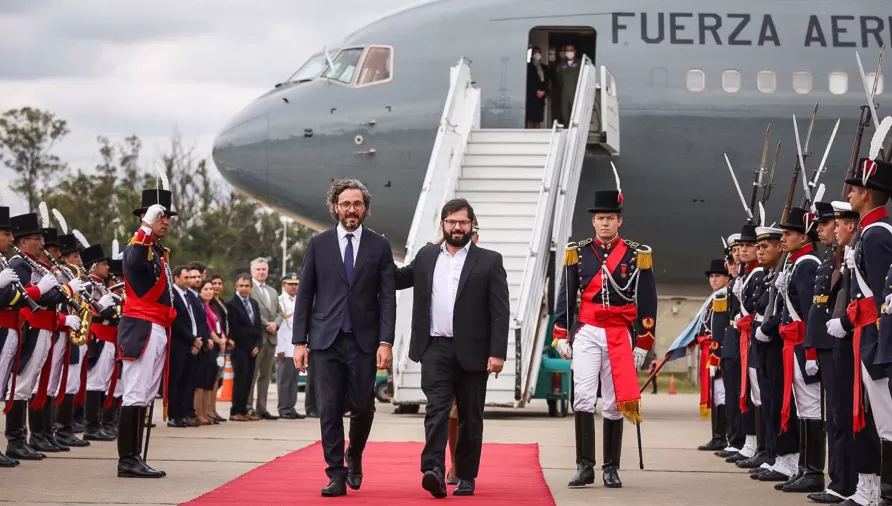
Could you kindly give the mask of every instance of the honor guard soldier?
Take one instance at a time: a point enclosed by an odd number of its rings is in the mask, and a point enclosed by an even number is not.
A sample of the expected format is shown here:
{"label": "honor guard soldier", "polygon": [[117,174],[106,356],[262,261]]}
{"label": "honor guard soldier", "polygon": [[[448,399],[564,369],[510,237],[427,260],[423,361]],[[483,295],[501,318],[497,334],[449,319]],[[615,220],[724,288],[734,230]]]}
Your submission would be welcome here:
{"label": "honor guard soldier", "polygon": [[[36,309],[22,308],[21,313],[24,320],[21,333],[21,344],[17,361],[8,386],[10,398],[5,409],[7,415],[6,436],[8,441],[7,456],[21,460],[40,460],[47,457],[30,446],[26,438],[26,421],[28,414],[28,404],[38,386],[41,373],[48,361],[54,341],[54,332],[61,327],[79,328],[79,321],[76,316],[60,317],[55,309],[81,285],[61,285],[47,264],[38,259],[44,248],[44,238],[35,213],[11,217],[12,232],[15,240],[14,249],[16,253],[9,263],[19,279],[25,284],[26,294],[40,306]],[[43,420],[35,420],[39,427]]]}
{"label": "honor guard soldier", "polygon": [[[0,257],[0,264],[3,268],[0,272],[0,392],[4,391],[13,370],[17,365],[20,347],[20,330],[22,322],[19,309],[27,304],[35,305],[23,287],[15,271],[8,266],[5,260]],[[9,252],[13,243],[12,227],[8,207],[0,207],[0,255],[4,255]],[[7,456],[0,452],[0,467],[13,467],[19,464],[19,460]],[[6,405],[12,407],[13,400],[11,395]],[[33,288],[30,293],[36,296],[40,294]],[[9,388],[11,394],[14,389]]]}
{"label": "honor guard soldier", "polygon": [[737,374],[740,380],[738,396],[735,400],[740,410],[740,423],[736,439],[744,443],[740,450],[726,458],[727,463],[736,463],[748,460],[755,456],[758,451],[756,427],[756,403],[761,404],[755,370],[758,363],[758,357],[756,349],[752,342],[758,288],[764,277],[763,268],[758,264],[756,252],[757,235],[755,226],[748,224],[742,227],[739,243],[740,247],[739,255],[740,261],[745,267],[742,282],[736,283],[733,292],[739,303],[734,323],[738,331],[739,366],[732,371],[725,371],[729,374]]}
{"label": "honor guard soldier", "polygon": [[[732,320],[738,311],[739,301],[733,294],[735,286],[743,282],[741,277],[740,246],[740,232],[730,235],[727,242],[732,260],[729,271],[732,278],[728,286],[727,305],[728,324],[724,329],[722,340],[721,357],[721,366],[726,399],[725,410],[727,421],[726,430],[728,445],[725,449],[713,453],[718,457],[727,458],[738,453],[745,443],[745,436],[740,431],[740,412],[738,400],[740,384],[739,367],[739,335]],[[719,332],[718,327],[714,326],[712,331]]]}
{"label": "honor guard soldier", "polygon": [[710,261],[710,268],[705,272],[715,295],[704,315],[697,338],[700,351],[700,370],[701,392],[700,410],[702,417],[708,410],[711,421],[712,436],[709,442],[697,448],[702,451],[719,451],[727,446],[725,404],[726,400],[720,364],[723,333],[729,322],[727,309],[728,301],[727,287],[730,280],[726,259],[716,259]]}
{"label": "honor guard soldier", "polygon": [[[96,441],[115,441],[115,435],[108,432],[102,424],[102,417],[107,392],[113,393],[118,371],[116,366],[117,326],[120,316],[120,309],[114,296],[109,293],[104,293],[104,288],[109,269],[106,256],[101,245],[93,244],[84,250],[82,257],[86,268],[93,284],[92,296],[100,312],[91,322],[91,338],[87,353],[87,384],[84,415],[85,421],[84,439]],[[109,398],[108,407],[115,408],[113,399]]]}
{"label": "honor guard soldier", "polygon": [[841,377],[834,356],[834,345],[837,340],[827,333],[826,324],[831,318],[840,284],[838,278],[834,284],[835,259],[834,250],[836,225],[835,214],[832,204],[828,202],[814,202],[813,209],[818,240],[827,248],[816,274],[812,306],[807,317],[805,346],[816,350],[818,368],[825,397],[824,421],[828,438],[828,474],[830,481],[825,490],[809,494],[808,498],[814,502],[836,504],[854,493],[857,480],[852,456],[852,425],[846,421],[851,417],[851,401],[845,409],[840,398],[845,392],[851,400],[852,386],[852,362],[851,343],[848,343],[847,364],[847,377]]}
{"label": "honor guard soldier", "polygon": [[[892,360],[892,342],[879,340],[878,317],[883,313],[881,309],[887,273],[892,262],[892,228],[885,206],[892,191],[892,165],[876,160],[860,159],[854,178],[844,181],[852,187],[848,197],[852,210],[858,212],[860,218],[859,233],[853,245],[845,255],[845,265],[851,276],[849,296],[850,302],[845,315],[830,320],[827,324],[828,334],[838,338],[845,338],[847,333],[852,332],[855,357],[862,365],[855,369],[853,426],[857,452],[866,424],[865,405],[869,405],[881,444],[881,451],[858,454],[859,480],[855,494],[848,499],[862,505],[863,497],[879,497],[881,471],[884,485],[889,481],[888,468],[892,467],[892,462],[885,462],[881,455],[892,456],[892,398],[889,393],[886,365]],[[861,390],[862,385],[869,399],[864,403]]]}
{"label": "honor guard soldier", "polygon": [[[87,370],[84,364],[84,358],[88,344],[77,345],[69,343],[68,356],[69,354],[67,379],[64,386],[65,390],[64,395],[59,395],[55,401],[58,408],[56,419],[56,440],[60,445],[68,447],[80,447],[89,446],[89,442],[83,441],[75,436],[74,427],[74,409],[78,404],[77,399],[82,397],[86,387],[86,376]],[[72,233],[58,236],[59,250],[63,264],[83,268],[78,241]],[[60,223],[64,231],[68,225]]]}
{"label": "honor guard soldier", "polygon": [[[148,406],[153,402],[168,364],[170,328],[177,312],[172,307],[172,276],[169,264],[169,252],[159,241],[167,234],[170,218],[177,215],[171,209],[171,192],[165,189],[143,190],[142,206],[133,212],[141,219],[141,225],[124,250],[123,266],[127,299],[118,328],[118,348],[123,361],[122,378],[124,391],[118,429],[118,477],[158,478],[167,475],[147,465],[139,453]],[[166,420],[167,396],[167,383],[165,379],[163,400]]]}
{"label": "honor guard soldier", "polygon": [[[640,397],[636,371],[643,365],[646,354],[653,346],[657,305],[656,287],[652,267],[652,250],[648,247],[619,237],[618,232],[622,222],[622,194],[618,191],[596,191],[593,208],[588,208],[597,237],[569,244],[565,257],[565,271],[556,308],[554,331],[557,350],[565,357],[573,356],[575,425],[577,456],[577,472],[568,484],[573,487],[594,483],[595,445],[594,411],[599,387],[604,402],[601,413],[604,421],[603,480],[605,488],[618,488],[622,486],[618,473],[620,462],[624,416],[634,424],[640,423]],[[581,293],[581,304],[576,322],[572,325],[576,304],[577,292]],[[629,327],[634,325],[640,332],[633,348]]]}

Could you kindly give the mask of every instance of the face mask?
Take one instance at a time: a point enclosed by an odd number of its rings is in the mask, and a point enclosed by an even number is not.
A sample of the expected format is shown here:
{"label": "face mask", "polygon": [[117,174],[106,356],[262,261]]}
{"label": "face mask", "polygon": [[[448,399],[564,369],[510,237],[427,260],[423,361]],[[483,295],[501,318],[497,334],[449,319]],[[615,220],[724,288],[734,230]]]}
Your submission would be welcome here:
{"label": "face mask", "polygon": [[532,60],[536,62],[537,62],[541,60],[541,54],[533,54],[532,56]]}
{"label": "face mask", "polygon": [[564,52],[566,51],[560,51],[559,54],[560,58],[565,58],[566,53]]}
{"label": "face mask", "polygon": [[568,60],[573,60],[575,57],[575,53],[571,51],[565,53]]}
{"label": "face mask", "polygon": [[556,60],[556,56],[555,53],[551,52],[553,53],[549,53],[549,60],[550,62],[554,62]]}

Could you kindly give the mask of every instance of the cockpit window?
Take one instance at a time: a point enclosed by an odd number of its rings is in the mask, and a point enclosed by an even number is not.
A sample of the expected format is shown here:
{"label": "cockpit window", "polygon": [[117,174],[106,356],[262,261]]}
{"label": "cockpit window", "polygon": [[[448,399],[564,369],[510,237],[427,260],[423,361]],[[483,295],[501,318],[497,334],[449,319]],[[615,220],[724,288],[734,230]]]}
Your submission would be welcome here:
{"label": "cockpit window", "polygon": [[287,82],[303,82],[312,80],[319,76],[326,66],[325,61],[325,54],[321,52],[313,55],[289,78]]}
{"label": "cockpit window", "polygon": [[357,86],[367,85],[390,80],[392,73],[392,52],[390,47],[373,47],[368,48],[357,82]]}
{"label": "cockpit window", "polygon": [[323,72],[322,77],[341,82],[345,84],[350,84],[353,80],[356,69],[364,50],[363,48],[348,48],[340,51],[334,59],[332,68],[328,68]]}

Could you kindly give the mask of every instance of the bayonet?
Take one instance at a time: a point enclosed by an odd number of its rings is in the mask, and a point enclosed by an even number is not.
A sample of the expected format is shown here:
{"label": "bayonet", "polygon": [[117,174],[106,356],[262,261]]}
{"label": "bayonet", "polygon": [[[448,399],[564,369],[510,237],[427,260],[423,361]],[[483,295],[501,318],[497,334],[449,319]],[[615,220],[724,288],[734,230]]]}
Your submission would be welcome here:
{"label": "bayonet", "polygon": [[[795,140],[796,139],[799,170],[803,172],[806,172],[802,148],[800,142],[800,137],[796,117],[794,113],[793,117]],[[811,202],[811,195],[806,173],[804,177],[802,177],[802,182],[806,199],[807,201]]]}
{"label": "bayonet", "polygon": [[821,161],[812,181],[808,184],[812,187],[816,187],[818,181],[820,177],[826,170],[825,165],[831,148],[838,130],[840,123],[840,119],[838,119],[835,125]]}
{"label": "bayonet", "polygon": [[732,167],[728,158],[727,154],[723,154],[725,159],[733,181],[738,194],[745,211],[749,219],[753,221],[753,215],[750,209],[747,204]]}
{"label": "bayonet", "polygon": [[769,176],[768,182],[765,186],[763,190],[763,195],[761,200],[764,205],[769,200],[771,192],[775,184],[773,183],[780,154],[781,142],[780,140],[777,144],[772,167]]}
{"label": "bayonet", "polygon": [[806,138],[805,145],[800,149],[798,139],[797,142],[797,150],[800,150],[802,159],[797,159],[793,174],[790,188],[782,216],[781,222],[783,223],[787,221],[791,208],[796,188],[802,167],[802,161],[807,155],[809,146],[818,108],[818,104],[816,102],[813,112],[810,124]]}
{"label": "bayonet", "polygon": [[758,200],[758,193],[763,184],[763,179],[766,172],[766,162],[768,151],[771,124],[769,123],[766,129],[763,144],[762,156],[758,170],[757,170],[753,184],[753,189],[750,202],[750,209],[754,209]]}

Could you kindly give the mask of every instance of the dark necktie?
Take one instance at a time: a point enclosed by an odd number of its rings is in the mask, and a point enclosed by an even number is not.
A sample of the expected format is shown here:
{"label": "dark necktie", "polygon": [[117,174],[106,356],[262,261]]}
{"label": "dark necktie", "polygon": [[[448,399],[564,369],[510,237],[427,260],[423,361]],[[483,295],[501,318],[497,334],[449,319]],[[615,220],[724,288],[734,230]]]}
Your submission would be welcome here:
{"label": "dark necktie", "polygon": [[[346,236],[348,243],[345,250],[344,259],[344,266],[346,275],[348,282],[352,284],[353,280],[354,260],[354,252],[352,240],[354,236],[351,234],[347,234]],[[351,322],[348,308],[345,314],[341,329],[344,331],[348,331],[352,329],[352,324]]]}
{"label": "dark necktie", "polygon": [[243,306],[244,304],[247,313],[252,323],[254,322],[254,317],[252,308],[248,299],[242,298]]}

